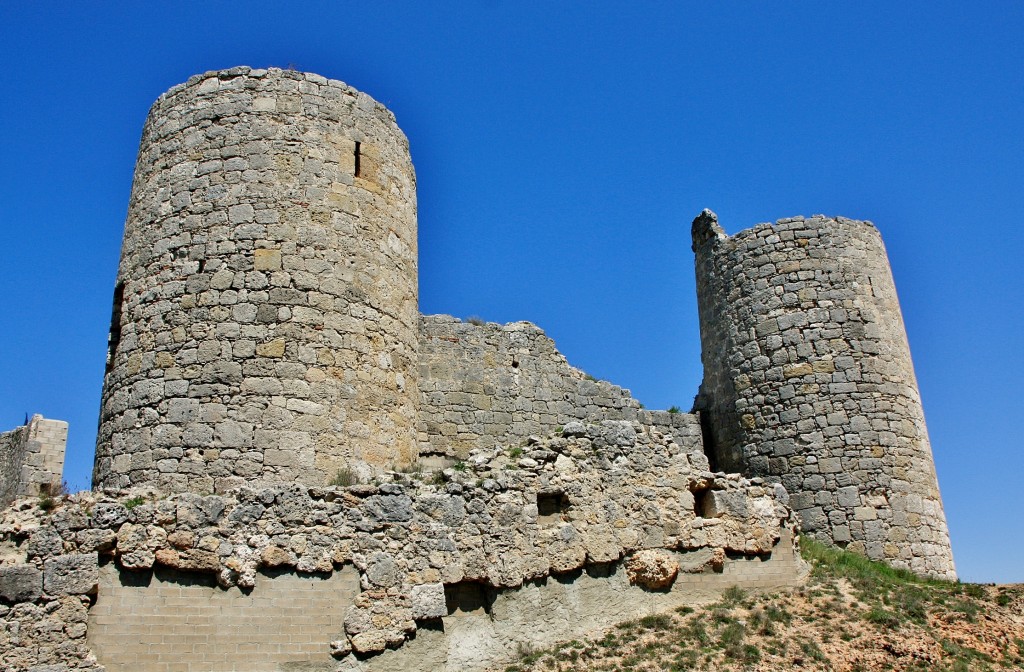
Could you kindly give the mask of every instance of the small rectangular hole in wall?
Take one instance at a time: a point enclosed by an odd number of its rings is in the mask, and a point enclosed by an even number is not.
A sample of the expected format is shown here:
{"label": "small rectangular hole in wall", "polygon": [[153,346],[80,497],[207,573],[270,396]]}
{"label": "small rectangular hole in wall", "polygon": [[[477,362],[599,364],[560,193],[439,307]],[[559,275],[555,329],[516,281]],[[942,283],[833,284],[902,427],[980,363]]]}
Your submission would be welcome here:
{"label": "small rectangular hole in wall", "polygon": [[113,367],[114,360],[121,337],[121,327],[122,307],[124,295],[124,283],[118,283],[115,288],[113,300],[112,314],[110,328],[108,335],[108,347],[105,372],[109,373]]}
{"label": "small rectangular hole in wall", "polygon": [[361,176],[361,142],[356,141],[354,151],[354,174],[357,178]]}
{"label": "small rectangular hole in wall", "polygon": [[538,519],[541,523],[556,522],[560,522],[563,518],[563,514],[567,513],[570,506],[569,498],[562,492],[558,491],[551,491],[547,492],[538,492],[537,497]]}
{"label": "small rectangular hole in wall", "polygon": [[692,491],[694,499],[694,507],[696,516],[703,518],[709,518],[708,510],[710,491],[709,489],[701,489]]}

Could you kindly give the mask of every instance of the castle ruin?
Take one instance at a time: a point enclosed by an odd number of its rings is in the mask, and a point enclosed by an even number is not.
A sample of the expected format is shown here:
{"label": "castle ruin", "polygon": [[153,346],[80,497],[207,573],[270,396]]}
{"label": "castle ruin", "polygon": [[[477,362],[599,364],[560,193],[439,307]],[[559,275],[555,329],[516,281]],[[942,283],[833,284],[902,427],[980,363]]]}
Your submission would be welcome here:
{"label": "castle ruin", "polygon": [[[0,531],[17,549],[0,568],[0,603],[16,605],[0,618],[29,620],[56,602],[75,633],[63,650],[46,638],[2,661],[18,670],[71,657],[93,670],[323,669],[479,669],[507,658],[519,643],[538,645],[715,595],[731,584],[761,589],[797,585],[805,570],[794,552],[795,529],[928,576],[956,578],[951,550],[904,328],[882,241],[871,223],[819,216],[781,220],[727,237],[709,210],[692,223],[705,376],[692,413],[646,410],[625,390],[575,370],[532,323],[480,324],[418,313],[415,178],[406,139],[387,108],[345,84],[310,74],[242,67],[199,75],[161,95],[145,122],[115,291],[93,487],[45,519],[21,506]],[[208,642],[166,667],[176,634]],[[202,616],[211,607],[230,628]],[[152,616],[127,623],[125,613]]]}

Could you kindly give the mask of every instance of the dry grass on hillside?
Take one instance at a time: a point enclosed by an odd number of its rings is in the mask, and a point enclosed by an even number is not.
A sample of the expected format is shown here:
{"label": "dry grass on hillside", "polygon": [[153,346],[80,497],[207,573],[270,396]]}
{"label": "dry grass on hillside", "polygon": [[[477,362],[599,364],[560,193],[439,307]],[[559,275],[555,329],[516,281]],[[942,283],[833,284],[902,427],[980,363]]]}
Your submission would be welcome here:
{"label": "dry grass on hillside", "polygon": [[644,671],[722,670],[796,670],[850,672],[898,671],[965,672],[1024,670],[1024,585],[1000,586],[923,581],[905,572],[806,540],[801,541],[803,555],[815,566],[807,587],[789,592],[751,596],[733,588],[716,604],[659,615],[620,624],[597,639],[567,642],[548,650],[525,653],[519,663],[504,668],[506,672],[631,670]]}

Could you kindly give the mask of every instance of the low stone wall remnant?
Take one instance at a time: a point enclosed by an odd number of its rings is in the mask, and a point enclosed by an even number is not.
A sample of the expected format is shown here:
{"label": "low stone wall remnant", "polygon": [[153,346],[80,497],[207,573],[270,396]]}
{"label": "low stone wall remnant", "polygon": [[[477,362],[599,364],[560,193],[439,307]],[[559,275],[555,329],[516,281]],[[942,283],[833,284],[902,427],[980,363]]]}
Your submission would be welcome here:
{"label": "low stone wall remnant", "polygon": [[[434,475],[390,473],[391,482],[327,487],[284,486],[241,488],[224,495],[177,494],[165,497],[154,492],[78,493],[47,515],[32,500],[21,500],[0,523],[0,543],[6,552],[0,570],[0,663],[20,672],[36,665],[63,664],[89,670],[210,670],[208,655],[224,656],[212,669],[278,670],[301,664],[317,669],[388,669],[389,659],[423,628],[425,642],[436,636],[437,625],[452,622],[453,632],[476,621],[453,624],[466,611],[466,586],[477,586],[514,611],[538,584],[567,585],[581,577],[611,579],[609,594],[648,594],[645,566],[670,567],[685,594],[700,597],[694,586],[717,592],[745,577],[768,588],[800,581],[800,565],[786,548],[793,524],[783,488],[709,471],[702,455],[685,451],[668,435],[635,422],[568,423],[560,434],[530,438],[525,445],[472,452],[467,460]],[[338,571],[358,574],[359,590],[345,580],[329,592],[348,605],[336,628],[329,619],[308,623],[310,646],[296,648],[295,631],[269,624],[233,634],[276,646],[287,659],[255,656],[253,647],[233,636],[221,641],[199,627],[218,603],[210,597],[196,603],[187,590],[229,591],[242,610],[278,608],[303,593],[312,605],[318,598],[295,582],[316,577],[326,587]],[[752,558],[755,565],[778,553],[790,559],[763,575],[745,569],[729,583],[730,564]],[[445,657],[447,669],[466,669],[448,644],[439,643],[431,655]],[[609,626],[635,603],[629,598],[607,613]],[[216,650],[195,661],[182,651],[199,651],[199,643]],[[129,617],[115,605],[135,604],[143,618]],[[171,654],[186,666],[161,667]],[[117,647],[113,642],[130,640],[139,646]],[[510,652],[487,649],[496,660]],[[45,613],[46,628],[33,625]]]}
{"label": "low stone wall remnant", "polygon": [[572,366],[542,329],[526,320],[505,324],[465,321],[446,315],[426,315],[420,317],[419,367],[420,392],[418,432],[420,457],[440,455],[463,460],[472,449],[517,444],[534,434],[547,434],[574,420],[635,420],[673,435],[677,442],[699,452],[703,450],[699,423],[695,415],[646,410],[627,390],[604,380],[599,380]]}

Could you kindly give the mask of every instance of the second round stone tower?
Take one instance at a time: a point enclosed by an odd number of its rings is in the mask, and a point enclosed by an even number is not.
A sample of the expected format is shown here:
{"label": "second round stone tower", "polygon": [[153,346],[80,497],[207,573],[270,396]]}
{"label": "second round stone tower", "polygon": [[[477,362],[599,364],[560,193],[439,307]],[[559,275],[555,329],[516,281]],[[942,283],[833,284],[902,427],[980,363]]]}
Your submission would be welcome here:
{"label": "second round stone tower", "polygon": [[417,231],[415,179],[406,138],[385,106],[338,81],[292,71],[236,68],[197,76],[165,93],[153,106],[144,129],[131,196],[116,287],[94,475],[96,487],[123,487],[148,482],[166,490],[210,492],[246,483],[301,481],[308,484],[325,483],[341,471],[405,465],[414,459],[417,406]]}
{"label": "second round stone tower", "polygon": [[922,407],[896,292],[882,238],[870,222],[820,216],[779,220],[775,225],[761,224],[728,237],[707,209],[693,223],[704,379],[694,407],[700,411],[709,455],[717,468],[766,478],[784,484],[806,533],[924,575],[955,578],[951,548]]}

